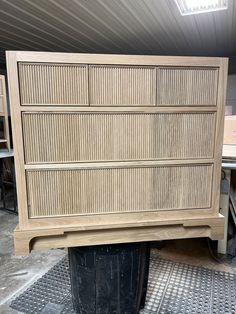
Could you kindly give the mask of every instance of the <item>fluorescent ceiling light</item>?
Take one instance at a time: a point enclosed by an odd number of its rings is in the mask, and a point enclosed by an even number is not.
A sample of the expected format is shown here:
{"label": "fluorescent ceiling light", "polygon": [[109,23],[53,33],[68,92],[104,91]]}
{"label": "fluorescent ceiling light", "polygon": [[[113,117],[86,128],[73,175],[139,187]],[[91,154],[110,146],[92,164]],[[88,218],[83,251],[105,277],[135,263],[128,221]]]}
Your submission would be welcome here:
{"label": "fluorescent ceiling light", "polygon": [[228,0],[175,0],[181,14],[182,15],[187,15],[203,13],[216,11],[228,9]]}

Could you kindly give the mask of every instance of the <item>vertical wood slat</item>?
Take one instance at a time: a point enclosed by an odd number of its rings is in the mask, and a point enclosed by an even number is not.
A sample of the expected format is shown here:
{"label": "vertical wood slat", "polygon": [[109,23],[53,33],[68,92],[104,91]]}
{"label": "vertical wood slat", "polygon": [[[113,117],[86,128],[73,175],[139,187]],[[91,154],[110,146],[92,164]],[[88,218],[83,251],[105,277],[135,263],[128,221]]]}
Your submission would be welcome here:
{"label": "vertical wood slat", "polygon": [[4,112],[3,103],[3,85],[1,77],[0,78],[0,112],[3,113]]}
{"label": "vertical wood slat", "polygon": [[193,165],[191,166],[149,167],[127,168],[96,169],[70,170],[31,170],[26,173],[27,178],[29,213],[30,217],[36,217],[64,215],[69,215],[135,212],[181,209],[209,208],[211,201],[211,191],[212,165]]}
{"label": "vertical wood slat", "polygon": [[3,95],[3,86],[2,79],[0,79],[0,95]]}
{"label": "vertical wood slat", "polygon": [[0,75],[0,116],[1,128],[2,128],[0,137],[1,143],[1,148],[8,148],[6,149],[10,150],[10,140],[9,125],[8,121],[9,117],[8,115],[7,100],[7,92],[6,88],[5,77],[4,75]]}
{"label": "vertical wood slat", "polygon": [[108,160],[169,159],[206,158],[213,158],[214,140],[215,113],[147,113],[145,114],[133,113],[29,113],[23,113],[22,120],[26,163],[91,161]]}
{"label": "vertical wood slat", "polygon": [[217,91],[219,71],[217,68],[193,68],[165,67],[160,67],[157,71],[157,105],[164,106],[199,106],[216,105],[217,95]]}
{"label": "vertical wood slat", "polygon": [[21,99],[22,105],[33,104],[83,105],[100,106],[169,106],[187,106],[216,105],[218,77],[218,68],[186,68],[172,67],[112,66],[64,64],[47,64],[19,63],[19,72]]}
{"label": "vertical wood slat", "polygon": [[21,103],[22,105],[26,105],[30,104],[35,105],[55,104],[58,105],[88,105],[88,66],[75,64],[54,64],[20,63],[18,65],[20,87]]}
{"label": "vertical wood slat", "polygon": [[91,106],[155,106],[156,86],[156,72],[154,67],[146,67],[138,66],[140,67],[118,66],[97,66],[89,65],[90,97],[90,102]]}
{"label": "vertical wood slat", "polygon": [[0,95],[0,113],[3,113],[4,109],[3,108],[3,97],[4,96]]}

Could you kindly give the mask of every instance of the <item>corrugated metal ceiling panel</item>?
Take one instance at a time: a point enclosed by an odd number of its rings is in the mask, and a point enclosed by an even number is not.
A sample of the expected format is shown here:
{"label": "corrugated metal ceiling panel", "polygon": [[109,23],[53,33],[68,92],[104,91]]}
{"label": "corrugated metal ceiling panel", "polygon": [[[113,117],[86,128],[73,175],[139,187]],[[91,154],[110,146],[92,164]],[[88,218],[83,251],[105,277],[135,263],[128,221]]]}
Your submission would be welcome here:
{"label": "corrugated metal ceiling panel", "polygon": [[229,0],[229,10],[189,16],[181,16],[176,5],[173,0],[61,0],[0,0],[0,64],[5,61],[4,50],[26,50],[111,53],[142,54],[197,55],[218,55],[225,56],[236,55],[236,0]]}

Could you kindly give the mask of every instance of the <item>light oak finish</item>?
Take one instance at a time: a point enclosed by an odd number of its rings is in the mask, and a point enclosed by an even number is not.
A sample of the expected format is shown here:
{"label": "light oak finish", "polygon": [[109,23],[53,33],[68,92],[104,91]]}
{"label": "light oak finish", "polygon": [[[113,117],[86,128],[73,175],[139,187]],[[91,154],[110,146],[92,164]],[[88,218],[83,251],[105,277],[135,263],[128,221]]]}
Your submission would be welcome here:
{"label": "light oak finish", "polygon": [[[25,160],[26,164],[37,163],[89,161],[124,160],[178,159],[203,158],[213,158],[214,146],[214,135],[215,113],[187,113],[183,114],[175,113],[140,114],[136,113],[106,113],[102,114],[96,113],[78,113],[23,113],[22,117],[24,142],[25,146]],[[92,142],[92,146],[87,144]]]}
{"label": "light oak finish", "polygon": [[0,75],[0,119],[4,120],[3,121],[3,137],[1,138],[0,139],[1,148],[7,148],[9,151],[10,149],[10,138],[9,131],[8,114],[7,105],[6,90],[5,77],[4,75]]}
{"label": "light oak finish", "polygon": [[29,113],[32,112],[55,112],[55,108],[58,113],[63,112],[61,113],[70,112],[70,113],[77,112],[96,112],[105,113],[122,112],[129,113],[127,112],[134,113],[186,113],[192,112],[190,113],[209,112],[216,112],[217,110],[216,106],[203,106],[181,107],[183,106],[175,107],[157,107],[152,106],[148,107],[147,106],[143,107],[141,106],[133,107],[127,106],[119,107],[121,106],[102,107],[104,106],[99,107],[95,106],[95,107],[90,106],[86,107],[74,106],[69,105],[64,107],[58,106],[56,108],[50,104],[46,104],[46,106],[20,106],[20,111]]}
{"label": "light oak finish", "polygon": [[222,155],[223,145],[224,121],[224,117],[227,82],[228,73],[227,68],[228,70],[228,60],[224,58],[220,58],[219,76],[217,94],[217,104],[218,108],[216,125],[215,132],[215,149],[214,156],[215,160],[214,167],[213,181],[212,192],[212,206],[215,210],[219,209],[220,195],[221,168]]}
{"label": "light oak finish", "polygon": [[19,74],[21,101],[22,105],[33,104],[37,105],[52,104],[65,105],[67,104],[88,105],[88,66],[81,65],[45,64],[19,63],[18,68]]}
{"label": "light oak finish", "polygon": [[120,224],[98,225],[94,226],[89,225],[66,228],[56,228],[20,231],[18,225],[14,233],[15,253],[17,255],[28,255],[32,249],[38,250],[54,248],[95,245],[115,243],[123,243],[149,241],[155,241],[160,240],[205,237],[209,237],[214,240],[223,238],[224,226],[224,217],[220,215],[217,217],[209,217],[209,216],[199,219],[195,218],[191,219],[164,220],[160,221],[156,220],[131,223],[124,222]]}
{"label": "light oak finish", "polygon": [[90,102],[92,106],[139,106],[154,106],[156,102],[156,68],[144,67],[133,67],[127,66],[123,67],[119,66],[89,66],[90,90]]}
{"label": "light oak finish", "polygon": [[217,97],[218,73],[218,68],[198,68],[190,67],[186,68],[176,67],[159,67],[157,73],[157,83],[158,87],[157,96],[157,103],[163,106],[194,106],[198,105],[201,106],[216,105]]}
{"label": "light oak finish", "polygon": [[27,170],[47,170],[45,169],[54,170],[64,170],[69,169],[67,170],[86,169],[112,169],[117,168],[115,169],[121,168],[154,167],[172,166],[191,165],[203,165],[201,164],[208,165],[214,163],[214,159],[198,159],[196,162],[196,159],[181,160],[177,160],[171,159],[167,160],[163,159],[164,160],[150,160],[146,161],[142,160],[136,161],[120,161],[112,162],[108,161],[104,162],[88,162],[66,163],[68,164],[62,163],[52,163],[30,164],[23,166]]}
{"label": "light oak finish", "polygon": [[17,255],[33,249],[68,246],[207,236],[216,239],[223,235],[223,219],[219,214],[220,169],[223,133],[224,109],[227,69],[227,60],[220,58],[137,56],[18,52],[8,52],[7,57],[13,124],[20,220],[15,235]]}
{"label": "light oak finish", "polygon": [[129,212],[155,211],[160,210],[210,208],[211,204],[212,165],[191,166],[155,167],[144,167],[99,169],[57,170],[27,170],[26,176],[28,191],[28,198],[29,218],[33,218],[45,216],[48,217],[69,215]]}
{"label": "light oak finish", "polygon": [[72,64],[77,63],[82,64],[109,65],[118,65],[155,66],[159,65],[172,66],[184,66],[190,67],[194,66],[199,67],[219,67],[220,61],[223,58],[213,57],[199,57],[177,56],[155,56],[133,55],[111,54],[98,54],[76,53],[45,52],[41,52],[31,51],[28,52],[24,51],[14,51],[15,56],[18,62],[32,62],[37,63],[41,62],[46,63],[59,63]]}

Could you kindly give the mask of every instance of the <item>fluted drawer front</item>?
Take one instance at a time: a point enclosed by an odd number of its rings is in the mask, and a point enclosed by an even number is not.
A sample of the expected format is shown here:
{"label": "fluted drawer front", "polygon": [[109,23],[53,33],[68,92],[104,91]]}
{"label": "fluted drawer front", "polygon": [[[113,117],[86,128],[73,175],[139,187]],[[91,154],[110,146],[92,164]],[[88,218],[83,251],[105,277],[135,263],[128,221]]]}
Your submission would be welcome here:
{"label": "fluted drawer front", "polygon": [[212,165],[192,165],[189,166],[155,167],[107,169],[51,170],[31,170],[26,173],[27,181],[29,216],[31,217],[80,214],[94,214],[111,213],[140,212],[152,210],[163,210],[205,208],[210,207],[212,175]]}
{"label": "fluted drawer front", "polygon": [[75,105],[88,105],[88,67],[85,65],[63,64],[47,64],[19,63],[18,67],[19,71],[20,95],[22,105]]}
{"label": "fluted drawer front", "polygon": [[0,95],[0,113],[3,113],[4,112],[3,105],[3,96]]}
{"label": "fluted drawer front", "polygon": [[155,106],[156,88],[156,75],[155,68],[146,67],[110,66],[89,66],[90,92],[90,102],[91,106]]}
{"label": "fluted drawer front", "polygon": [[3,79],[0,78],[0,95],[3,95]]}
{"label": "fluted drawer front", "polygon": [[217,95],[218,73],[218,69],[214,68],[187,68],[175,67],[177,68],[169,67],[160,67],[157,71],[157,105],[166,106],[205,106],[216,105]]}
{"label": "fluted drawer front", "polygon": [[165,114],[111,113],[24,113],[22,118],[25,155],[26,163],[55,162],[80,161],[119,160],[158,159],[168,158],[175,159],[200,158],[211,158],[213,155],[214,143],[214,135],[215,113],[192,113],[180,114],[163,113]]}

